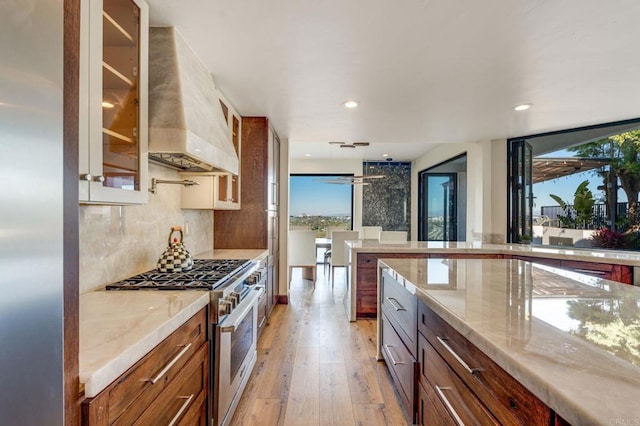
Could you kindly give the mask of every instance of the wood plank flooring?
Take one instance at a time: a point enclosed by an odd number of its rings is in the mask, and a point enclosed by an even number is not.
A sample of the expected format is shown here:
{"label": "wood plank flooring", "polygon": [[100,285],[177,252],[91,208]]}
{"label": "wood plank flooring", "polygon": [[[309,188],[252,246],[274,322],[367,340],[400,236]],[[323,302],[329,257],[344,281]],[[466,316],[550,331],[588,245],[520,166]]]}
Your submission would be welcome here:
{"label": "wood plank flooring", "polygon": [[343,268],[336,268],[336,282],[333,290],[319,264],[315,291],[310,281],[301,279],[301,269],[294,269],[289,305],[277,305],[257,345],[258,355],[257,363],[232,420],[232,425],[315,425],[331,426],[366,425],[388,425],[399,426],[409,424],[402,409],[390,375],[384,363],[375,360],[376,320],[364,320],[348,323],[342,302],[345,287]]}

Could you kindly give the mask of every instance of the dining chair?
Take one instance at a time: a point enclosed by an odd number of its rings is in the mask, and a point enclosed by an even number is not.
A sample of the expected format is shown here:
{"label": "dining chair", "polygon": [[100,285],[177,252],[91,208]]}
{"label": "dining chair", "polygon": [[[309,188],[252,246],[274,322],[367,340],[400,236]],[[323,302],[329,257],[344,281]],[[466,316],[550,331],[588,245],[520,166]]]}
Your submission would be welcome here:
{"label": "dining chair", "polygon": [[327,226],[326,229],[326,238],[332,238],[332,233],[336,231],[348,231],[348,225],[343,225],[341,226]]}
{"label": "dining chair", "polygon": [[[332,233],[335,231],[347,231],[349,230],[347,225],[342,225],[340,226],[327,226],[326,229],[326,238],[331,239],[332,237]],[[331,249],[329,249],[324,252],[324,264],[327,265],[330,260],[332,253]]]}
{"label": "dining chair", "polygon": [[381,231],[379,235],[379,243],[398,243],[407,242],[407,231]]}
{"label": "dining chair", "polygon": [[382,231],[382,227],[380,226],[363,226],[362,229],[362,239],[369,239],[378,240],[379,238],[380,232]]}
{"label": "dining chair", "polygon": [[332,288],[334,285],[335,267],[346,267],[347,265],[345,258],[346,251],[345,248],[345,241],[350,240],[357,240],[361,237],[359,231],[335,231],[332,233],[330,267],[331,271],[331,278]]}
{"label": "dining chair", "polygon": [[315,286],[317,268],[316,259],[316,254],[315,231],[298,230],[288,231],[288,256],[289,276],[291,280],[293,268],[299,267],[304,268],[312,268],[313,286]]}

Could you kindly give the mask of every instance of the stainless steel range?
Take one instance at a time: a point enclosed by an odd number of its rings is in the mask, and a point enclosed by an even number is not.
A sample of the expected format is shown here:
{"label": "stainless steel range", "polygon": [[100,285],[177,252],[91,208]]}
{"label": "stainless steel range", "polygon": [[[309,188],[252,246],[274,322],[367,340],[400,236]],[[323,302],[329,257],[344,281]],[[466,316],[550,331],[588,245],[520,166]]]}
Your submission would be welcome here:
{"label": "stainless steel range", "polygon": [[173,273],[163,273],[155,269],[109,285],[106,290],[165,290],[210,291],[210,328],[209,333],[211,352],[211,379],[209,411],[212,425],[228,425],[232,417],[256,361],[257,323],[257,301],[265,291],[266,273],[266,261],[255,263],[249,260],[195,260],[193,268],[187,272]]}

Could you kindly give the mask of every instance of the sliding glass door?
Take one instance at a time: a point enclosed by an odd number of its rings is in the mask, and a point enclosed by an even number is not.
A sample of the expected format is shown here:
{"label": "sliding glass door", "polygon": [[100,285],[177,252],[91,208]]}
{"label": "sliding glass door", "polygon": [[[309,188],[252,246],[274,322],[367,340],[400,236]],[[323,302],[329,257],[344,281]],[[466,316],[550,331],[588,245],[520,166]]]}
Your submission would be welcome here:
{"label": "sliding glass door", "polygon": [[419,240],[424,241],[457,241],[457,173],[433,173],[421,172],[419,182],[421,203],[420,207]]}
{"label": "sliding glass door", "polygon": [[509,242],[519,242],[521,237],[525,235],[532,237],[533,195],[533,157],[531,145],[524,140],[515,140],[510,142],[508,164],[510,176],[510,188],[508,196],[510,220],[508,236]]}

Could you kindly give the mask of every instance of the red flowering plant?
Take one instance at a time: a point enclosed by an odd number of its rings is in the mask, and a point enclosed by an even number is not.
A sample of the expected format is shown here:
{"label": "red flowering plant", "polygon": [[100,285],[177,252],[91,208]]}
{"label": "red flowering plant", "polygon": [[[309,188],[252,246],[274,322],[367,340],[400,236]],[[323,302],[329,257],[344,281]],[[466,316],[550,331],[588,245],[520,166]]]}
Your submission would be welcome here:
{"label": "red flowering plant", "polygon": [[633,249],[635,244],[634,237],[631,235],[614,231],[605,227],[600,229],[593,234],[591,238],[593,242],[593,246],[598,247],[612,249]]}

